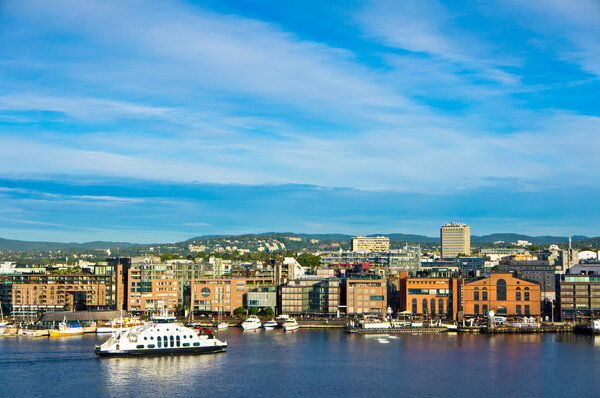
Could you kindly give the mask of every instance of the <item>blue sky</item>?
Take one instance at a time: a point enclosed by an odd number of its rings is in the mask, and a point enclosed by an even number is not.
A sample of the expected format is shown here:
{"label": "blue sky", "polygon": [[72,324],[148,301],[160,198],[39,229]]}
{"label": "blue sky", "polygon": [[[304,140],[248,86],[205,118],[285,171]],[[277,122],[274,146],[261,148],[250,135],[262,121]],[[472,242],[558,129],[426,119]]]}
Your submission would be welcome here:
{"label": "blue sky", "polygon": [[437,235],[439,226],[446,221],[470,222],[474,235],[495,232],[598,235],[600,181],[597,176],[600,141],[600,4],[596,1],[368,1],[363,2],[271,1],[41,1],[7,0],[0,3],[0,237],[33,240],[80,241],[94,240],[173,241],[203,234],[275,231],[368,233],[399,232]]}

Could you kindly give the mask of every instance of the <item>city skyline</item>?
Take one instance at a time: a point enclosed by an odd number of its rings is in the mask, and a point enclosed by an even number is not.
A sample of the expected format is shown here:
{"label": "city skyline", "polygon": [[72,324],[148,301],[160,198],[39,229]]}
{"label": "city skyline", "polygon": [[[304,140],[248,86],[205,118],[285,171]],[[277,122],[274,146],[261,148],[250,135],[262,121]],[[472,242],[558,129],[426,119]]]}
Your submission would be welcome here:
{"label": "city skyline", "polygon": [[533,235],[600,235],[594,225],[600,220],[600,210],[593,199],[600,193],[596,172],[600,127],[598,103],[600,67],[600,5],[596,2],[493,2],[375,1],[334,3],[310,2],[203,2],[166,0],[149,5],[145,2],[9,1],[0,4],[0,63],[0,237],[10,239],[78,242],[100,240],[141,242],[175,241],[206,234],[235,234],[271,231],[365,234],[391,231],[435,236],[443,223],[457,221],[470,225],[473,234],[512,232]]}

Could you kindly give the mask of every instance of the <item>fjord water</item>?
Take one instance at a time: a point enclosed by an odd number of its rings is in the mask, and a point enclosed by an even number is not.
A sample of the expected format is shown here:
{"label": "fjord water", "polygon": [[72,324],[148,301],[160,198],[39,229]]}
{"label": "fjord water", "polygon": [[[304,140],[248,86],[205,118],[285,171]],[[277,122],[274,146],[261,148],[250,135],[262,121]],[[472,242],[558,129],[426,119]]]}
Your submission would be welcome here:
{"label": "fjord water", "polygon": [[228,396],[234,397],[367,396],[373,397],[406,396],[436,397],[473,395],[478,396],[599,396],[600,386],[600,338],[569,335],[501,335],[497,336],[445,334],[431,335],[399,335],[395,338],[347,335],[339,331],[306,330],[289,333],[270,331],[242,332],[234,328],[218,334],[219,338],[229,340],[229,352],[215,355],[133,358],[97,358],[93,353],[94,345],[107,338],[93,335],[63,338],[38,338],[8,337],[0,338],[0,397],[53,396],[117,397]]}

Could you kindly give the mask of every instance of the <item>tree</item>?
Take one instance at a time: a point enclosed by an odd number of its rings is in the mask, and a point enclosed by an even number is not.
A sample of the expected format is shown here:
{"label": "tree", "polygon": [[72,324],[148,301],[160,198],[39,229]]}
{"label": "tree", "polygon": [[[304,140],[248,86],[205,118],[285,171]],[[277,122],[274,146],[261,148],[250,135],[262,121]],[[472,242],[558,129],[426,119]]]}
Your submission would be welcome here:
{"label": "tree", "polygon": [[274,315],[274,311],[272,307],[266,307],[264,310],[264,312],[265,316],[269,316],[269,317]]}
{"label": "tree", "polygon": [[321,258],[320,256],[313,255],[309,253],[302,253],[297,259],[298,263],[304,267],[309,267],[312,269],[316,268],[316,267],[320,266],[320,262]]}
{"label": "tree", "polygon": [[250,314],[253,315],[257,315],[259,313],[259,309],[256,307],[252,307],[250,310]]}
{"label": "tree", "polygon": [[240,316],[245,312],[244,307],[240,306],[241,307],[237,307],[234,311],[234,315],[239,316]]}

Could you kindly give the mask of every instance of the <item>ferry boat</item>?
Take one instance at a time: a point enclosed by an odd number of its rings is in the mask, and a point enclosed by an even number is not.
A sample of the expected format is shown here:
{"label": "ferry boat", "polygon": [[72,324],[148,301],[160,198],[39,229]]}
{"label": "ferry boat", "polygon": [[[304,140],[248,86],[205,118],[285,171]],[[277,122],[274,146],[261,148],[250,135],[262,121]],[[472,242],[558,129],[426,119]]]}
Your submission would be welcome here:
{"label": "ferry boat", "polygon": [[288,318],[283,324],[283,329],[286,331],[291,331],[295,330],[299,328],[299,326],[297,322],[294,318]]}
{"label": "ferry boat", "polygon": [[264,323],[263,328],[268,329],[273,329],[278,327],[280,325],[273,319],[270,320]]}
{"label": "ferry boat", "polygon": [[252,315],[244,321],[241,325],[244,331],[245,330],[255,330],[261,327],[262,325],[258,317],[253,315]]}
{"label": "ferry boat", "polygon": [[193,354],[204,354],[222,352],[226,351],[227,342],[218,340],[212,333],[198,335],[196,331],[178,324],[170,323],[153,323],[134,327],[128,330],[114,332],[108,340],[95,348],[94,353],[99,356],[126,356],[149,355],[170,355]]}
{"label": "ferry boat", "polygon": [[72,321],[67,322],[66,319],[59,323],[58,329],[50,329],[49,332],[50,337],[70,336],[77,335],[81,335],[85,333],[85,331],[80,322]]}

